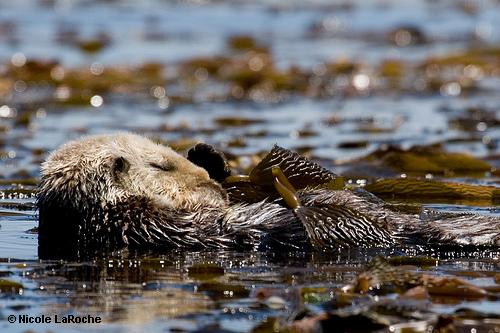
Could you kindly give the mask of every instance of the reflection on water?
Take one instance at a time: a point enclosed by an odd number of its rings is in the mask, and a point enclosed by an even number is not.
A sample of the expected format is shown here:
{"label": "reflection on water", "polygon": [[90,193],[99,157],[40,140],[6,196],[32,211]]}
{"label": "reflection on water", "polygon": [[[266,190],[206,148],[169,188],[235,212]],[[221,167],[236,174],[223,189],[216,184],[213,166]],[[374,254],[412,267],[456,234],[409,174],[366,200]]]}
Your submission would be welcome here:
{"label": "reflection on water", "polygon": [[0,231],[1,235],[0,252],[0,256],[4,258],[12,258],[33,260],[37,258],[37,235],[29,231],[38,226],[34,210],[34,199],[0,199]]}

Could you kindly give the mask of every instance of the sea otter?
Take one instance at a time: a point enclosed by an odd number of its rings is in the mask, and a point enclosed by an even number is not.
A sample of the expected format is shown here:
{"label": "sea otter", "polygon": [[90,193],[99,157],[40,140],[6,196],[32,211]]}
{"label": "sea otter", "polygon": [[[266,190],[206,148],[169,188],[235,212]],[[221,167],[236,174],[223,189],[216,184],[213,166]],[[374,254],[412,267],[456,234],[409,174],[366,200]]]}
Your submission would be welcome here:
{"label": "sea otter", "polygon": [[[267,229],[277,230],[288,228],[288,222],[294,215],[281,205],[265,202],[249,205],[230,205],[226,194],[220,184],[210,178],[206,170],[196,165],[167,147],[137,135],[126,133],[91,136],[67,143],[51,154],[41,166],[41,178],[37,198],[37,205],[39,212],[39,257],[49,257],[79,254],[100,249],[118,249],[127,246],[137,248],[157,248],[254,247]],[[283,230],[284,238],[289,231]]]}
{"label": "sea otter", "polygon": [[363,190],[338,190],[327,185],[338,176],[295,153],[278,147],[274,148],[250,177],[250,182],[229,176],[230,172],[224,164],[222,155],[209,146],[202,144],[195,146],[186,158],[167,147],[135,134],[120,134],[90,136],[65,144],[50,155],[41,167],[41,180],[37,197],[37,205],[39,212],[39,257],[62,257],[123,248],[152,249],[191,248],[195,249],[212,248],[261,249],[280,247],[304,250],[359,246],[364,247],[386,247],[408,242],[472,245],[500,245],[500,220],[492,217],[469,215],[432,215],[421,216],[398,213],[386,208],[383,201]]}

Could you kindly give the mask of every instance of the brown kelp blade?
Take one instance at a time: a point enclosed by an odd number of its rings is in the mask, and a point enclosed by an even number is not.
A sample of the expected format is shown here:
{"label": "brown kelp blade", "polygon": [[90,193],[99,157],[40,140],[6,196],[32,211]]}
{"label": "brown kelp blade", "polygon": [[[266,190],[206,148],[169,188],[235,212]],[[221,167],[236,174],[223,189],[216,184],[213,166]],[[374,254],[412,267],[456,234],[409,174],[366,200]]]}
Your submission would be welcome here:
{"label": "brown kelp blade", "polygon": [[470,298],[474,299],[487,297],[488,294],[487,291],[466,281],[456,277],[438,277],[424,274],[422,278],[424,284],[427,288],[430,295],[437,296],[453,297],[466,298]]}
{"label": "brown kelp blade", "polygon": [[424,287],[427,292],[433,296],[440,296],[466,298],[485,298],[488,294],[484,289],[474,285],[467,281],[456,277],[438,276],[423,273],[393,266],[385,258],[377,257],[367,267],[367,269],[358,276],[353,283],[354,291],[363,293],[372,290],[378,289],[378,291],[393,290],[402,293],[412,288],[419,286]]}
{"label": "brown kelp blade", "polygon": [[268,186],[273,184],[273,176],[272,171],[273,167],[279,167],[286,177],[295,188],[300,189],[310,186],[313,187],[335,181],[339,177],[332,172],[309,160],[303,156],[291,151],[275,145],[273,148],[255,168],[251,171],[250,176],[251,182],[260,185]]}
{"label": "brown kelp blade", "polygon": [[289,182],[289,188],[294,188],[301,189],[307,187],[315,187],[320,186],[335,189],[343,188],[344,184],[342,179],[330,171],[300,155],[275,145],[273,148],[255,168],[251,172],[248,179],[241,179],[241,182],[237,177],[231,176],[222,184],[228,193],[230,200],[234,202],[254,203],[266,199],[272,200],[280,198],[280,194],[276,189],[274,184],[276,179],[276,170],[282,177],[281,181],[284,185]]}
{"label": "brown kelp blade", "polygon": [[470,198],[488,200],[496,202],[500,200],[500,189],[492,186],[484,186],[459,183],[445,182],[424,179],[384,179],[368,185],[364,188],[368,191],[377,195],[384,196],[410,197],[413,198],[434,198],[457,199],[466,199]]}
{"label": "brown kelp blade", "polygon": [[303,224],[313,247],[317,249],[333,249],[345,247],[387,247],[395,244],[393,237],[385,230],[377,226],[361,214],[342,206],[325,205],[309,207],[302,206],[294,210],[297,216]]}

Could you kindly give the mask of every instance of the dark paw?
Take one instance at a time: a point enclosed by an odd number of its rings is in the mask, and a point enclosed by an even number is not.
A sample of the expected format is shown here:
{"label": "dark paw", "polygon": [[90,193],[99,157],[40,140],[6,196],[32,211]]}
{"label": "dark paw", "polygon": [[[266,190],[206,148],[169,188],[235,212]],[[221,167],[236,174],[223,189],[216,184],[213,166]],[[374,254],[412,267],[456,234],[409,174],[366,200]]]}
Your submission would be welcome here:
{"label": "dark paw", "polygon": [[193,163],[205,169],[208,173],[211,178],[219,182],[224,181],[231,173],[229,166],[225,157],[223,153],[217,150],[213,146],[203,143],[198,143],[192,148],[188,151],[187,159]]}

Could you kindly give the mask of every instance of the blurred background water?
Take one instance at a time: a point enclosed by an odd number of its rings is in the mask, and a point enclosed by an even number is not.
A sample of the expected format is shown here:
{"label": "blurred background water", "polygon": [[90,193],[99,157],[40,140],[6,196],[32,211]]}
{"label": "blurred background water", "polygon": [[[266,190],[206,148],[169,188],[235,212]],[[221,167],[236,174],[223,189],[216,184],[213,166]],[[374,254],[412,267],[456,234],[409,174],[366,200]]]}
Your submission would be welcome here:
{"label": "blurred background water", "polygon": [[[182,254],[142,261],[155,264],[124,277],[119,269],[109,272],[109,262],[55,264],[38,262],[34,191],[39,175],[39,166],[48,153],[62,143],[85,134],[132,131],[144,134],[184,151],[198,141],[210,142],[225,151],[235,169],[246,170],[275,143],[303,153],[346,177],[351,183],[366,184],[379,177],[408,175],[407,170],[375,169],[356,160],[395,145],[407,149],[421,145],[431,150],[466,153],[491,165],[489,170],[462,174],[423,171],[415,176],[499,187],[500,147],[500,8],[498,0],[430,1],[244,1],[20,0],[0,2],[0,259],[0,273],[24,284],[25,292],[22,296],[2,295],[0,309],[0,330],[5,333],[29,329],[4,322],[6,315],[24,309],[32,314],[47,311],[103,313],[108,323],[100,328],[111,332],[124,330],[130,320],[138,320],[129,331],[193,330],[215,321],[228,330],[248,331],[268,316],[282,316],[293,309],[293,296],[288,296],[285,308],[253,310],[254,303],[247,298],[260,286],[281,288],[292,294],[302,287],[318,286],[328,288],[347,282],[373,254],[276,259],[265,254],[253,254],[250,259],[237,253],[208,255]],[[219,299],[212,293],[197,290],[202,282],[185,274],[193,264],[218,261],[227,270],[219,284],[237,280],[241,295]],[[435,271],[458,270],[498,271],[498,257],[454,254]],[[444,202],[431,200],[425,204],[440,210],[499,215],[496,202]],[[478,302],[478,308],[499,313],[496,302]],[[324,273],[352,265],[355,269],[346,273]],[[59,331],[60,327],[47,326],[36,331]],[[126,265],[145,258],[125,258]],[[77,331],[89,329],[81,326],[63,328]],[[89,282],[93,289],[84,291]]]}

